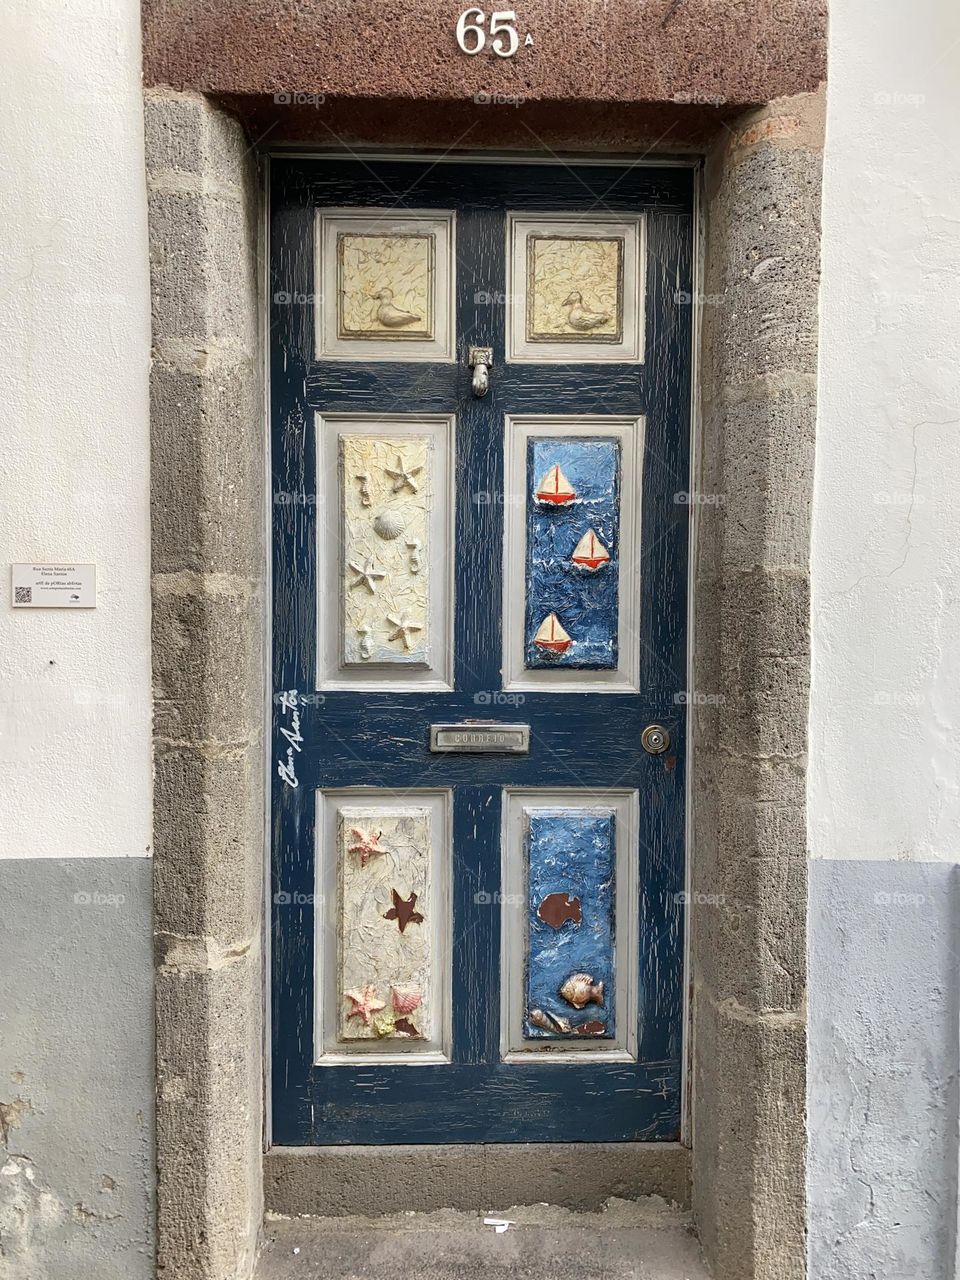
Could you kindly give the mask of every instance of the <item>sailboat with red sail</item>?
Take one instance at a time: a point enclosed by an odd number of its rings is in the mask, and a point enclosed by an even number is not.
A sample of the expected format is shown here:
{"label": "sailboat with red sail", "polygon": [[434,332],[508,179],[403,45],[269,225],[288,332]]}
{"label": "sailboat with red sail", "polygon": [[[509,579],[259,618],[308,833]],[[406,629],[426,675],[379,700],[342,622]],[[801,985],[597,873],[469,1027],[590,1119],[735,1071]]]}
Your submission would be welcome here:
{"label": "sailboat with red sail", "polygon": [[557,463],[550,467],[541,480],[536,493],[536,501],[557,506],[564,505],[574,500],[577,494]]}
{"label": "sailboat with red sail", "polygon": [[585,569],[596,571],[610,560],[610,554],[596,535],[595,531],[591,528],[583,536],[577,544],[571,556],[572,562]]}
{"label": "sailboat with red sail", "polygon": [[565,652],[573,643],[571,638],[559,621],[555,613],[550,613],[540,625],[534,637],[534,644],[547,652],[559,655]]}

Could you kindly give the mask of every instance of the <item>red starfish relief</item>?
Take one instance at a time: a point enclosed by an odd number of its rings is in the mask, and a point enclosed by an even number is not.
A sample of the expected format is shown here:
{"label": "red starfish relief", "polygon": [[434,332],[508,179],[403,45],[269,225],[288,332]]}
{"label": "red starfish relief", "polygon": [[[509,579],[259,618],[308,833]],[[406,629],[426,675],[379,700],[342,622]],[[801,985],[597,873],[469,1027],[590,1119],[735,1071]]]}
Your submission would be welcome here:
{"label": "red starfish relief", "polygon": [[422,923],[424,918],[415,908],[418,894],[412,893],[407,900],[402,899],[397,890],[393,888],[392,892],[393,906],[384,915],[384,919],[397,921],[401,934],[408,923]]}
{"label": "red starfish relief", "polygon": [[358,827],[351,827],[350,834],[356,839],[353,844],[348,845],[348,851],[359,854],[361,867],[365,867],[371,857],[389,852],[387,848],[379,843],[383,831],[377,831],[374,835]]}
{"label": "red starfish relief", "polygon": [[348,1020],[356,1017],[361,1018],[366,1026],[370,1026],[373,1015],[386,1007],[385,1002],[377,999],[376,988],[372,985],[368,985],[360,989],[353,989],[345,992],[345,997],[352,1002],[353,1007],[348,1016]]}

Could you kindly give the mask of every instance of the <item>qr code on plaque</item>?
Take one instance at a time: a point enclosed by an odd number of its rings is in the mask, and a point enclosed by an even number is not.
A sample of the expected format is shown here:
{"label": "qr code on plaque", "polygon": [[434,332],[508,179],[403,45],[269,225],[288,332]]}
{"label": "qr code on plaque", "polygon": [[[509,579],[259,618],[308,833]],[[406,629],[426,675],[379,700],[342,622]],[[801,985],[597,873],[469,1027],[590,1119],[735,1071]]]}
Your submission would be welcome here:
{"label": "qr code on plaque", "polygon": [[32,604],[32,586],[15,586],[15,604]]}

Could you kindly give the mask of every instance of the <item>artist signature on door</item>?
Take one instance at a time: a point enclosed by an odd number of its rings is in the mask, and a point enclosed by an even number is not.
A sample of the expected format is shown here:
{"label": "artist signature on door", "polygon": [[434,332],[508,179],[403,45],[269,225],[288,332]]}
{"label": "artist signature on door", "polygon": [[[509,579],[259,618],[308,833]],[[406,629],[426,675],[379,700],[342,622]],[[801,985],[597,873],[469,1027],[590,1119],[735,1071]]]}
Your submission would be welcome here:
{"label": "artist signature on door", "polygon": [[279,776],[287,786],[296,789],[299,785],[296,767],[296,756],[302,751],[303,737],[301,732],[300,697],[297,689],[280,692],[277,697],[282,714],[289,717],[289,722],[280,726],[280,733],[288,745],[277,761],[277,771]]}

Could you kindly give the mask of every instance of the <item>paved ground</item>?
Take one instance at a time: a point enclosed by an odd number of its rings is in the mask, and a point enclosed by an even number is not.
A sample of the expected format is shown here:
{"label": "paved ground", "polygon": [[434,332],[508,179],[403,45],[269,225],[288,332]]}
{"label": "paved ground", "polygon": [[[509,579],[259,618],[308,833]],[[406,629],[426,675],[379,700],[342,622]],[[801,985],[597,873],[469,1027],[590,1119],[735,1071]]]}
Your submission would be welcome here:
{"label": "paved ground", "polygon": [[[266,1242],[256,1280],[631,1280],[709,1280],[686,1215],[653,1198],[638,1202],[610,1201],[602,1214],[584,1214],[543,1206],[466,1213],[451,1210],[377,1218],[269,1218],[265,1227]],[[514,1223],[502,1234],[483,1222],[484,1216],[510,1220]]]}

